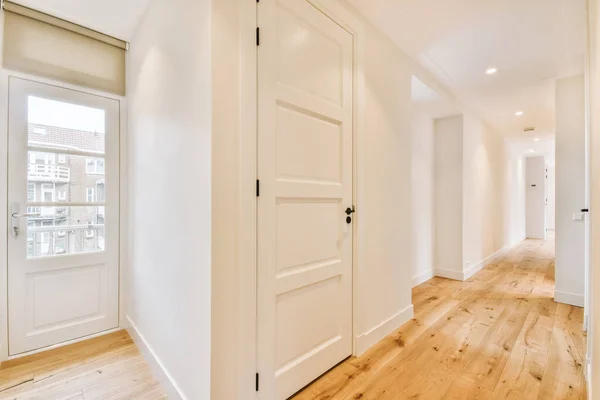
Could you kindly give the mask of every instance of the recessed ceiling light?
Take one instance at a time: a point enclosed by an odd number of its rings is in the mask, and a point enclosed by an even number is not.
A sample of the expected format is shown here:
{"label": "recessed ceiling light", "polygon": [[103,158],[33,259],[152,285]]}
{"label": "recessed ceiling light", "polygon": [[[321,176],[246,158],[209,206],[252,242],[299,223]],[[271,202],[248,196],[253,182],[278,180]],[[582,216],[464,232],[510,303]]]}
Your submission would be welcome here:
{"label": "recessed ceiling light", "polygon": [[522,111],[518,111],[514,114],[517,116],[521,116],[525,113]]}
{"label": "recessed ceiling light", "polygon": [[491,75],[495,74],[498,71],[497,68],[493,67],[491,67],[486,70],[486,74]]}
{"label": "recessed ceiling light", "polygon": [[531,153],[532,153],[536,152],[532,149],[529,149],[530,154]]}
{"label": "recessed ceiling light", "polygon": [[541,139],[538,137],[533,138],[534,141],[538,141]]}

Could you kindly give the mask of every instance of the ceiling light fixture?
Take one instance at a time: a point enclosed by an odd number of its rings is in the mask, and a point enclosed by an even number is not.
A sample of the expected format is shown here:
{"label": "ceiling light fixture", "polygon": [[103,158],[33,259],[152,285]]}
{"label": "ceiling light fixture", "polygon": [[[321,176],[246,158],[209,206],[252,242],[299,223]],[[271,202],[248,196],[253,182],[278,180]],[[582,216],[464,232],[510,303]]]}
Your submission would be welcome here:
{"label": "ceiling light fixture", "polygon": [[486,70],[486,74],[491,75],[495,74],[498,71],[497,68],[493,67],[491,67]]}
{"label": "ceiling light fixture", "polygon": [[517,116],[521,116],[525,113],[522,111],[518,111],[514,114]]}
{"label": "ceiling light fixture", "polygon": [[538,141],[541,139],[539,137],[536,137],[532,139],[537,142]]}
{"label": "ceiling light fixture", "polygon": [[536,152],[532,149],[529,149],[530,154],[531,153],[532,153]]}

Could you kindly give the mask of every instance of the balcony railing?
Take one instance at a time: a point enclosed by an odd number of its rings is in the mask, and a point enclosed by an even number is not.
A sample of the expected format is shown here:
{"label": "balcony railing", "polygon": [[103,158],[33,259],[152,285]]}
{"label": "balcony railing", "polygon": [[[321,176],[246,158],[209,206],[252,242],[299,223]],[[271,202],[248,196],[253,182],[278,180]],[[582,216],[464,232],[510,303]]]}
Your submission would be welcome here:
{"label": "balcony railing", "polygon": [[70,182],[70,168],[64,166],[48,164],[28,164],[28,181],[39,181],[62,182]]}

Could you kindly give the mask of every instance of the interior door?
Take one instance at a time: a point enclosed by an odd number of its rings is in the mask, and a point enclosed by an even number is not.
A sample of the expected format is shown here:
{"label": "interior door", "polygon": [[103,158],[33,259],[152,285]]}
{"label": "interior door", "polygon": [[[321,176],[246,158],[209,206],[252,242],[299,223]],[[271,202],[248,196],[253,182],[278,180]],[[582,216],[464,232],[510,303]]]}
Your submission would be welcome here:
{"label": "interior door", "polygon": [[[8,138],[9,143],[8,182],[9,225],[8,255],[9,353],[14,355],[71,340],[113,328],[118,327],[119,244],[119,102],[114,100],[12,77],[9,81],[9,115]],[[96,196],[100,188],[104,194],[102,198]]]}
{"label": "interior door", "polygon": [[258,175],[260,182],[258,205],[258,365],[260,376],[260,394],[262,399],[286,399],[352,353],[352,134],[353,36],[306,0],[261,0],[258,6],[260,45],[258,49]]}

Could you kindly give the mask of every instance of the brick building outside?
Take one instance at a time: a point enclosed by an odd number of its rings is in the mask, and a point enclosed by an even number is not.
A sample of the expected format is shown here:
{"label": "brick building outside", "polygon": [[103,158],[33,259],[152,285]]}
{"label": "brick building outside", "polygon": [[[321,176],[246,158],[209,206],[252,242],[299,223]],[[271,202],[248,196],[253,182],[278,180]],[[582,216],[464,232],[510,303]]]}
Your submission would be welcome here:
{"label": "brick building outside", "polygon": [[[27,197],[28,203],[50,202],[55,203],[69,202],[79,204],[71,207],[56,205],[44,207],[39,204],[29,204],[27,212],[36,216],[28,217],[28,257],[35,257],[90,252],[104,250],[104,207],[95,205],[88,206],[84,203],[105,202],[105,162],[104,155],[105,133],[89,132],[46,125],[28,123],[28,138],[29,146],[48,149],[48,152],[28,151],[28,174]],[[97,153],[99,157],[85,157],[61,153],[61,151],[82,151]]]}

